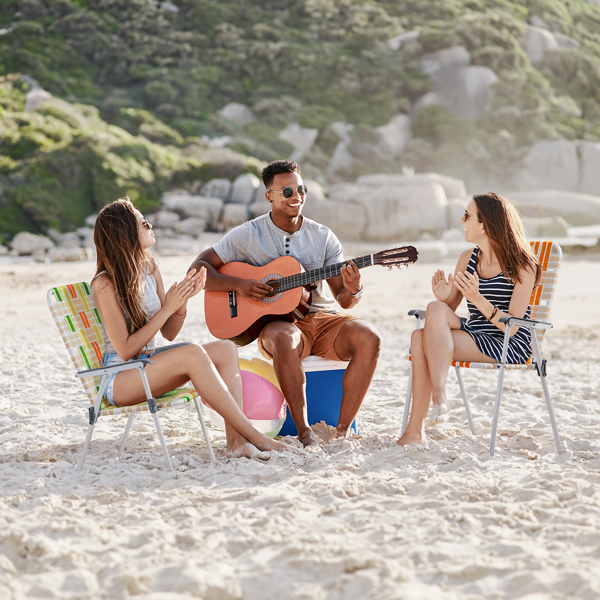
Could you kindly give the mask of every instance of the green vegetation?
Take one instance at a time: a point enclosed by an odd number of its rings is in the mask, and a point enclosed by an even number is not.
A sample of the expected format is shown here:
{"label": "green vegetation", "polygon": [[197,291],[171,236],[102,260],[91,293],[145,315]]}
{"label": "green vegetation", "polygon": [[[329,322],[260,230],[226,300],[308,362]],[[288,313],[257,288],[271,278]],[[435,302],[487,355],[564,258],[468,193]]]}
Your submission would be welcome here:
{"label": "green vegetation", "polygon": [[[21,229],[72,228],[106,201],[128,192],[143,206],[156,205],[163,190],[217,175],[259,170],[261,162],[288,155],[292,148],[276,136],[290,122],[320,130],[316,145],[302,163],[307,176],[322,177],[339,138],[331,127],[336,120],[355,124],[350,150],[360,166],[347,177],[370,171],[397,171],[406,165],[469,179],[474,171],[480,179],[504,178],[516,169],[530,145],[539,139],[600,139],[600,8],[582,0],[401,0],[173,0],[180,12],[172,11],[153,0],[4,0],[0,27],[0,232],[13,233]],[[431,89],[431,79],[418,70],[421,56],[454,45],[463,45],[471,54],[472,64],[490,67],[500,79],[491,108],[474,124],[435,106],[423,110],[413,122],[414,138],[398,160],[372,154],[376,128],[400,112],[408,113],[420,97]],[[579,47],[547,52],[544,62],[532,67],[519,42],[532,15],[543,18],[552,30],[578,41]],[[30,86],[17,74],[29,75],[56,98],[35,112],[24,112],[24,96]],[[230,101],[251,107],[258,120],[243,126],[223,119],[217,112]],[[386,43],[392,36],[409,31],[418,31],[420,36],[395,51]],[[209,150],[200,139],[204,136],[234,138],[228,150]]]}

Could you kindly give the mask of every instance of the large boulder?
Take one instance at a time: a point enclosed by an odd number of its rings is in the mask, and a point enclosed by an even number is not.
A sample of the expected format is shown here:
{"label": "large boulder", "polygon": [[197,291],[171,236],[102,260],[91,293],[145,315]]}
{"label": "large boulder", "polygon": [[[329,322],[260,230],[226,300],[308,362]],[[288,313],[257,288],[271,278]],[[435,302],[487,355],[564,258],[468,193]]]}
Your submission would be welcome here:
{"label": "large boulder", "polygon": [[387,40],[387,45],[393,50],[399,50],[403,46],[409,43],[418,39],[420,35],[420,31],[413,30],[411,31],[405,32],[397,35]]}
{"label": "large boulder", "polygon": [[208,228],[212,230],[216,230],[223,208],[224,203],[220,198],[192,195],[187,192],[177,191],[173,192],[165,193],[162,198],[163,205],[169,210],[176,212],[185,217],[198,217],[206,222]]}
{"label": "large boulder", "polygon": [[221,220],[225,231],[226,231],[240,225],[248,220],[249,214],[248,206],[245,204],[235,204],[231,203],[224,206],[223,214]]}
{"label": "large boulder", "polygon": [[172,228],[180,220],[180,216],[175,212],[162,210],[148,216],[147,219],[154,227],[165,228]]}
{"label": "large boulder", "polygon": [[296,123],[292,123],[279,133],[278,138],[283,141],[287,142],[293,146],[294,150],[292,154],[289,158],[299,163],[310,150],[318,137],[319,129],[305,128]]}
{"label": "large boulder", "polygon": [[366,185],[361,185],[357,183],[338,183],[331,186],[329,190],[329,199],[338,202],[356,202],[360,203],[363,198],[371,191]]}
{"label": "large boulder", "polygon": [[584,194],[564,192],[553,190],[540,190],[525,192],[514,192],[506,196],[514,202],[522,216],[537,218],[560,216],[571,226],[581,226],[595,224],[600,224],[600,197]]}
{"label": "large boulder", "polygon": [[257,217],[261,216],[270,212],[271,206],[270,204],[263,195],[261,198],[256,200],[248,206],[249,217],[253,219]]}
{"label": "large boulder", "polygon": [[383,242],[393,242],[416,239],[421,234],[425,232],[439,236],[447,227],[447,199],[443,188],[439,183],[429,182],[416,182],[411,185],[382,187],[372,190],[361,202],[367,212],[367,223],[362,235],[364,241]]}
{"label": "large boulder", "polygon": [[41,104],[51,99],[52,99],[52,95],[48,92],[40,88],[34,88],[26,94],[24,107],[25,111],[35,111],[39,108]]}
{"label": "large boulder", "polygon": [[419,183],[438,183],[443,187],[447,198],[459,198],[462,200],[467,196],[464,181],[455,178],[435,173],[414,173],[413,175],[395,174],[372,174],[360,176],[356,181],[357,185],[364,186],[372,188],[376,187],[413,185]]}
{"label": "large boulder", "polygon": [[237,103],[230,103],[218,112],[222,117],[231,121],[239,125],[245,125],[255,120],[255,117],[252,111],[245,105]]}
{"label": "large boulder", "polygon": [[[482,66],[468,66],[459,70],[454,88],[454,95],[443,96],[449,100],[443,103],[453,113],[473,121],[477,120],[481,114],[487,110],[493,98],[494,92],[493,86],[500,81],[498,77],[490,68]],[[451,98],[455,102],[449,102]]]}
{"label": "large boulder", "polygon": [[554,217],[537,218],[525,217],[522,218],[523,225],[527,235],[530,239],[561,238],[568,237],[568,224],[561,216]]}
{"label": "large boulder", "polygon": [[203,186],[202,193],[204,196],[220,198],[222,200],[226,202],[229,200],[232,186],[231,182],[227,179],[221,178],[212,179]]}
{"label": "large boulder", "polygon": [[350,171],[353,165],[353,157],[349,150],[349,143],[344,141],[340,141],[334,150],[328,166],[327,173],[328,177],[335,177],[336,174],[344,174]]}
{"label": "large boulder", "polygon": [[524,169],[518,174],[517,185],[520,190],[552,189],[577,192],[579,185],[579,161],[576,143],[562,138],[561,140],[550,140],[535,142],[524,159]]}
{"label": "large boulder", "polygon": [[386,152],[394,156],[399,156],[404,150],[412,136],[411,127],[411,119],[406,115],[400,114],[395,116],[385,125],[375,128],[380,135],[381,139],[379,146]]}
{"label": "large boulder", "polygon": [[321,199],[316,195],[311,196],[313,197],[308,197],[305,205],[303,209],[303,214],[307,217],[327,226],[342,240],[356,241],[361,239],[363,230],[365,226],[366,215],[366,211],[364,207],[354,202],[337,202],[329,200]]}
{"label": "large boulder", "polygon": [[471,55],[463,46],[455,46],[435,52],[423,55],[420,60],[419,67],[422,72],[431,76],[434,80],[448,70],[457,70],[462,67],[469,65],[471,60]]}
{"label": "large boulder", "polygon": [[207,224],[205,220],[199,217],[189,217],[175,223],[173,226],[174,231],[180,234],[197,237],[206,229]]}
{"label": "large boulder", "polygon": [[229,201],[233,203],[249,204],[254,201],[256,193],[262,183],[256,175],[250,173],[246,173],[238,176],[234,181],[231,190]]}
{"label": "large boulder", "polygon": [[27,232],[18,232],[10,243],[13,253],[20,255],[29,255],[47,250],[55,246],[53,242],[48,236],[37,235]]}
{"label": "large boulder", "polygon": [[583,140],[579,142],[579,152],[581,168],[581,177],[579,191],[585,194],[596,195],[600,195],[600,143]]}
{"label": "large boulder", "polygon": [[528,26],[527,31],[521,41],[522,47],[532,64],[540,64],[544,59],[545,53],[550,50],[555,50],[560,47],[554,35],[549,30],[534,26]]}

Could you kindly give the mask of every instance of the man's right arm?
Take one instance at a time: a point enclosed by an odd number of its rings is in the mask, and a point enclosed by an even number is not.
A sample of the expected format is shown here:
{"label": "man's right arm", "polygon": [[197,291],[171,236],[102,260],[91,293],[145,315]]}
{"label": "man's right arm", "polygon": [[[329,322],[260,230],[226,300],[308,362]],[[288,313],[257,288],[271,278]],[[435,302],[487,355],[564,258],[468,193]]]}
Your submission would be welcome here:
{"label": "man's right arm", "polygon": [[242,296],[256,300],[260,300],[267,294],[272,291],[271,287],[258,281],[250,279],[243,279],[222,274],[218,271],[224,264],[215,250],[211,247],[199,254],[190,267],[199,270],[203,265],[207,270],[207,276],[205,290],[210,291],[235,291]]}

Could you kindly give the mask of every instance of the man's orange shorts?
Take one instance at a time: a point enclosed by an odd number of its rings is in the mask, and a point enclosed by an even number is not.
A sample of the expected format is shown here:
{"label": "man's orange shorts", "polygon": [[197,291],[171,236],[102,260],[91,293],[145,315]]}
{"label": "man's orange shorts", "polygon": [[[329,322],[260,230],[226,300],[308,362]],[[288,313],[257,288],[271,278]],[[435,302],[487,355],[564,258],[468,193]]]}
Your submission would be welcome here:
{"label": "man's orange shorts", "polygon": [[[293,323],[299,330],[303,343],[303,348],[301,356],[301,360],[312,354],[326,359],[339,361],[342,360],[335,352],[334,345],[336,339],[342,327],[348,322],[357,318],[356,316],[341,312],[335,313],[315,312],[309,314],[303,319]],[[262,339],[265,329],[263,329],[258,339],[258,347],[261,353],[268,359],[272,359],[272,357],[265,349],[262,343]]]}

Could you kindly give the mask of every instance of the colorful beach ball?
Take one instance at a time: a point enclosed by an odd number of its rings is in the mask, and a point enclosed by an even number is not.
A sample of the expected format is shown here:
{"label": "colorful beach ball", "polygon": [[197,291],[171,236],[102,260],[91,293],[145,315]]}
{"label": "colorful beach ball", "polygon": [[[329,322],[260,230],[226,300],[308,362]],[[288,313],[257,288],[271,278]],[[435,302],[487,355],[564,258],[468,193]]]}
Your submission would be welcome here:
{"label": "colorful beach ball", "polygon": [[[277,436],[285,421],[287,412],[287,405],[277,380],[273,366],[266,361],[256,358],[250,359],[240,358],[239,360],[243,391],[243,411],[246,416],[258,430],[273,438]],[[225,427],[223,418],[202,399],[206,415],[216,427],[224,431]]]}

